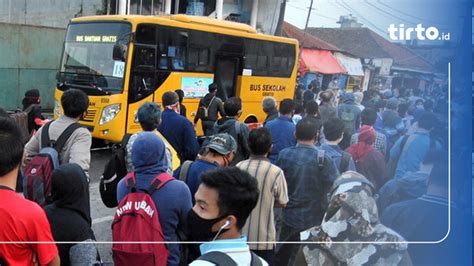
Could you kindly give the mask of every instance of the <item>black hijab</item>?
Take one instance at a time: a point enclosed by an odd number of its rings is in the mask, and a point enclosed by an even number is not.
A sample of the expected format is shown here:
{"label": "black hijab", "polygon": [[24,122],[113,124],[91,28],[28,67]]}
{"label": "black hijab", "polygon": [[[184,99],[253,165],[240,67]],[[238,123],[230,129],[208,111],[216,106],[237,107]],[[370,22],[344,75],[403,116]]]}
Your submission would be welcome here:
{"label": "black hijab", "polygon": [[89,187],[86,175],[80,166],[76,164],[63,164],[52,173],[52,199],[54,207],[72,210],[80,215],[91,225],[90,205],[89,194]]}
{"label": "black hijab", "polygon": [[[45,209],[51,228],[53,235],[55,241],[71,241],[80,242],[90,239],[95,240],[94,234],[91,228],[90,201],[89,196],[89,187],[86,175],[79,165],[75,164],[63,164],[52,173],[52,203],[46,206]],[[59,253],[61,260],[61,265],[69,265],[69,251],[73,244],[58,244]]]}

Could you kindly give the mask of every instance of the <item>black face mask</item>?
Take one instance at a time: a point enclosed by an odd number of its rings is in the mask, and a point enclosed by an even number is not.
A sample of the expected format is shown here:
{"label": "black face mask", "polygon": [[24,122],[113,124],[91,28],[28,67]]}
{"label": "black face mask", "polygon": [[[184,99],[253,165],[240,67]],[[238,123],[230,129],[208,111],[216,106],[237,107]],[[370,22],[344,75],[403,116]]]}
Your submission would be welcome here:
{"label": "black face mask", "polygon": [[[216,223],[223,219],[226,215],[221,216],[213,219],[206,219],[202,218],[192,209],[188,212],[187,223],[187,234],[191,241],[209,241],[215,237],[218,231],[212,231],[212,226]],[[220,234],[230,229],[228,228],[220,230]]]}

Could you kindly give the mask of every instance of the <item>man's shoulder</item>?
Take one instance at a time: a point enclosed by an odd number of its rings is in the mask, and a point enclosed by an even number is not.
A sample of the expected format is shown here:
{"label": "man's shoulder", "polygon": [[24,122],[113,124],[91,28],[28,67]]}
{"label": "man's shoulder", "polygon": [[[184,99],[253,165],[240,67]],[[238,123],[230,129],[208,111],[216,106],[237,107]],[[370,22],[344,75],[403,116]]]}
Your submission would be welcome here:
{"label": "man's shoulder", "polygon": [[[11,193],[11,195],[7,195],[5,196],[11,199],[9,202],[13,202],[13,206],[9,206],[9,211],[15,218],[15,220],[23,219],[24,220],[36,220],[40,216],[44,216],[45,214],[42,208],[36,203],[32,201],[26,199],[20,196],[15,193]],[[7,201],[6,199],[2,199],[3,202]]]}

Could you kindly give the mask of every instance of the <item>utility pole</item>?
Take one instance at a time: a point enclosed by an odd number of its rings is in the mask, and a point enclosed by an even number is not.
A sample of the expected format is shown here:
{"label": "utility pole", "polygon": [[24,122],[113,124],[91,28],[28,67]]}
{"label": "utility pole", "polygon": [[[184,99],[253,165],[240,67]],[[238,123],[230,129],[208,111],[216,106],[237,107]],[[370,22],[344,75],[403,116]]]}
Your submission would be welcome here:
{"label": "utility pole", "polygon": [[304,31],[303,37],[301,42],[300,46],[302,49],[305,40],[307,28],[309,23],[310,17],[312,10],[313,4],[313,0],[311,0],[310,5],[308,12],[308,13],[305,26]]}

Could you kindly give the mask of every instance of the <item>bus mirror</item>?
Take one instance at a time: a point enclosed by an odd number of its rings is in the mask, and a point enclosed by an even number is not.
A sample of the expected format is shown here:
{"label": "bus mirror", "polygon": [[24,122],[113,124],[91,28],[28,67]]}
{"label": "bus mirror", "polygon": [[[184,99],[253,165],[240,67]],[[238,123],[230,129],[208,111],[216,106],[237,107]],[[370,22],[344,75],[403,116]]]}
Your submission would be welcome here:
{"label": "bus mirror", "polygon": [[113,60],[118,61],[125,61],[126,57],[126,54],[127,48],[125,45],[121,44],[115,44],[113,48]]}

